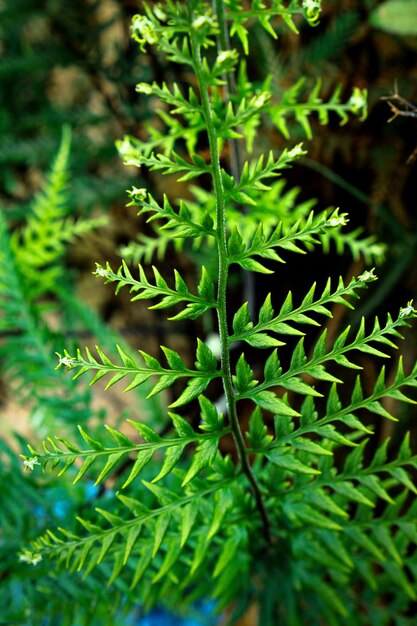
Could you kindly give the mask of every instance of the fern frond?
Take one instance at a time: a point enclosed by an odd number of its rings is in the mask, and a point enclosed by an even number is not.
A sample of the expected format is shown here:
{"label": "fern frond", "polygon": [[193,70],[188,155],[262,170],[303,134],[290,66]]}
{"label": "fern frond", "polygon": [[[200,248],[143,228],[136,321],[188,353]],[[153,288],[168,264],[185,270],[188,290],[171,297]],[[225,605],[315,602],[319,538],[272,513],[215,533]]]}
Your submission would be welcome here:
{"label": "fern frond", "polygon": [[[319,337],[310,359],[306,357],[302,337],[294,349],[290,367],[287,372],[283,373],[276,349],[268,358],[264,368],[264,382],[256,385],[251,384],[250,389],[247,384],[244,392],[239,393],[238,399],[250,398],[255,402],[259,403],[257,399],[259,393],[262,397],[269,388],[279,386],[291,391],[303,394],[318,395],[314,388],[301,382],[299,377],[303,374],[307,374],[319,380],[335,382],[342,382],[326,371],[324,364],[330,361],[334,361],[341,366],[354,369],[363,369],[345,355],[354,350],[384,358],[389,357],[386,353],[370,344],[375,343],[392,348],[397,348],[391,338],[403,338],[396,328],[409,326],[405,318],[400,314],[398,318],[394,320],[389,315],[385,326],[381,327],[377,318],[373,329],[369,336],[365,334],[364,319],[353,341],[347,343],[349,328],[337,338],[331,350],[326,350],[326,331]],[[415,376],[415,370],[406,379],[402,373],[402,367],[400,362],[398,375],[399,385],[411,384]],[[340,400],[333,398],[332,392],[329,396],[329,406],[338,406]],[[360,387],[355,387],[354,394],[361,395]],[[400,398],[399,392],[392,390],[393,396]],[[378,381],[378,388],[383,384]]]}
{"label": "fern frond", "polygon": [[[171,2],[144,7],[145,15],[134,16],[132,33],[141,48],[156,44],[167,60],[185,66],[184,78],[191,87],[139,83],[138,92],[160,98],[157,128],[149,127],[147,141],[128,138],[118,147],[130,164],[189,180],[205,174],[204,189],[194,190],[192,200],[155,199],[146,189],[133,187],[129,193],[131,204],[152,223],[160,244],[142,239],[142,253],[165,249],[168,240],[193,240],[190,245],[204,247],[206,269],[213,249],[218,277],[216,288],[204,268],[194,294],[177,271],[171,284],[155,269],[151,280],[141,265],[135,278],[124,262],[118,271],[98,265],[96,273],[118,289],[128,287],[133,300],[157,299],[152,308],[184,307],[173,319],[192,318],[216,310],[219,357],[198,338],[195,363],[191,368],[174,349],[161,347],[166,363],[140,350],[140,362],[121,348],[115,361],[97,346],[97,354],[65,351],[58,362],[78,375],[93,373],[92,384],[108,375],[107,388],[122,380],[127,391],[155,379],[150,398],[184,378],[187,385],[170,406],[174,408],[199,400],[200,430],[175,413],[169,414],[176,432],[163,436],[143,422],[131,422],[144,441],[138,444],[114,428],[108,429],[115,442],[107,445],[81,428],[81,446],[61,437],[48,439],[41,454],[33,447],[23,463],[27,470],[56,467],[80,481],[95,464],[97,483],[104,481],[124,460],[123,481],[129,492],[117,495],[119,501],[97,509],[98,517],[79,520],[86,532],[62,530],[44,535],[21,557],[30,564],[46,556],[62,565],[88,573],[110,561],[109,584],[128,580],[135,590],[140,580],[145,609],[164,596],[179,602],[211,596],[219,609],[241,597],[243,607],[255,600],[262,610],[259,621],[268,626],[276,623],[337,625],[354,617],[358,626],[373,623],[361,598],[364,589],[372,605],[384,602],[386,593],[397,584],[395,609],[405,613],[415,596],[417,530],[414,522],[417,506],[409,497],[417,492],[413,481],[417,460],[406,437],[394,455],[385,442],[370,451],[366,441],[373,435],[372,417],[397,420],[386,399],[416,404],[417,365],[405,374],[401,360],[387,383],[383,367],[374,385],[357,376],[351,391],[340,394],[341,371],[362,369],[363,356],[387,359],[416,313],[410,301],[394,319],[342,331],[330,344],[324,331],[307,354],[304,344],[305,327],[319,325],[320,316],[331,316],[331,304],[349,306],[360,290],[377,278],[371,269],[349,283],[328,284],[318,296],[314,285],[296,308],[290,292],[276,315],[268,295],[254,322],[245,303],[235,312],[230,333],[230,266],[236,264],[247,271],[272,272],[257,259],[282,262],[281,250],[303,254],[317,244],[376,258],[381,248],[357,231],[340,233],[348,219],[336,209],[312,213],[313,200],[297,204],[297,189],[285,192],[283,183],[270,182],[303,153],[301,145],[266,159],[256,157],[242,166],[235,143],[247,133],[249,146],[265,112],[287,137],[289,115],[311,136],[313,114],[325,125],[333,114],[344,124],[350,112],[363,118],[366,113],[365,91],[356,89],[345,103],[338,87],[324,103],[319,82],[305,98],[302,80],[284,93],[282,100],[271,104],[270,80],[255,89],[241,68],[237,90],[232,83],[240,52],[228,49],[228,34],[236,35],[248,50],[248,29],[253,21],[274,37],[273,23],[281,19],[296,33],[300,13],[314,26],[320,14],[320,0],[272,0],[267,6],[260,0],[244,5],[239,0]],[[260,348],[272,348],[259,375],[243,352],[232,360],[231,346],[240,340]],[[214,403],[202,394],[216,390],[217,379],[223,380],[225,421]],[[135,480],[153,457],[159,466],[136,492]],[[223,457],[223,437],[231,433],[235,454]],[[291,356],[287,347],[281,356],[282,337],[296,336]],[[241,407],[255,405],[248,421]],[[184,458],[186,446],[196,447],[190,459]],[[236,210],[240,204],[253,206],[251,213]]]}
{"label": "fern frond", "polygon": [[[275,420],[276,440],[263,442],[264,453],[278,448],[278,456],[289,453],[289,446],[293,446],[302,452],[295,451],[295,457],[300,454],[310,453],[308,464],[313,467],[318,461],[317,455],[329,453],[320,449],[328,450],[328,442],[332,442],[340,446],[356,447],[355,438],[373,434],[372,430],[363,423],[363,415],[365,411],[373,415],[396,421],[395,417],[390,414],[384,406],[382,401],[387,398],[414,403],[402,390],[407,387],[414,389],[417,385],[416,377],[417,373],[416,368],[410,374],[405,375],[400,361],[395,380],[390,386],[384,383],[385,371],[383,367],[372,392],[364,394],[358,376],[350,401],[342,406],[335,383],[329,393],[325,414],[321,417],[316,409],[314,399],[312,394],[307,395],[300,409],[300,421],[299,426],[295,427],[291,420],[280,418]],[[398,459],[398,466],[407,465],[410,458],[410,465],[414,464],[415,460],[411,453],[406,454],[407,450],[405,442],[404,448]],[[385,443],[371,468],[372,472],[385,471],[378,466],[385,461]],[[352,431],[350,435],[344,435],[333,426],[337,421]],[[400,483],[410,488],[408,484],[401,478]],[[400,473],[395,479],[400,480]],[[315,439],[309,439],[313,434]],[[301,437],[301,444],[297,441]],[[293,455],[289,455],[290,462]],[[395,463],[391,468],[396,468]]]}
{"label": "fern frond", "polygon": [[380,243],[374,235],[367,236],[363,236],[363,228],[358,228],[349,232],[338,229],[330,230],[320,235],[323,251],[325,254],[330,251],[333,243],[337,253],[341,255],[348,250],[355,261],[362,257],[366,264],[376,263],[380,263],[384,260],[386,252],[386,246]]}
{"label": "fern frond", "polygon": [[300,101],[302,89],[305,81],[302,77],[298,82],[286,91],[279,104],[273,105],[269,108],[271,119],[286,139],[291,138],[286,119],[288,115],[293,115],[296,121],[303,129],[308,139],[312,139],[312,130],[309,117],[313,114],[317,114],[320,124],[325,125],[329,124],[329,117],[331,113],[335,114],[339,117],[341,126],[348,121],[348,112],[356,115],[365,120],[367,113],[367,106],[366,102],[367,92],[355,87],[352,94],[347,102],[343,104],[340,97],[341,87],[336,88],[331,97],[324,102],[319,94],[321,89],[321,81],[317,82],[306,101]]}
{"label": "fern frond", "polygon": [[244,137],[244,132],[246,127],[252,128],[258,126],[261,113],[267,109],[269,100],[271,96],[269,91],[262,91],[248,100],[242,99],[236,109],[231,103],[225,104],[221,98],[216,102],[213,103],[213,114],[220,138],[225,140],[230,139],[240,139]]}
{"label": "fern frond", "polygon": [[292,0],[288,6],[284,6],[280,0],[273,0],[267,8],[264,3],[258,3],[254,2],[250,8],[246,7],[238,0],[227,0],[227,4],[232,23],[230,34],[238,37],[244,49],[246,55],[249,53],[249,43],[248,22],[256,20],[265,31],[275,39],[277,35],[270,22],[273,17],[280,17],[288,28],[294,33],[298,35],[298,30],[293,16],[297,14],[302,14],[309,24],[313,26],[317,24],[319,19],[321,8],[320,1],[315,2],[302,2],[302,6],[298,0]]}
{"label": "fern frond", "polygon": [[274,249],[279,248],[293,252],[305,254],[305,250],[298,244],[313,244],[318,242],[317,235],[327,228],[334,228],[346,223],[345,214],[339,215],[337,210],[330,215],[326,213],[315,216],[312,212],[305,223],[299,222],[292,225],[288,232],[283,233],[283,223],[278,224],[271,234],[265,236],[262,222],[258,226],[252,240],[249,244],[244,242],[237,228],[231,233],[228,242],[229,263],[236,263],[245,269],[265,273],[273,273],[269,269],[250,257],[257,256],[279,262],[285,262]]}
{"label": "fern frond", "polygon": [[275,316],[271,301],[271,295],[269,294],[260,308],[258,316],[258,321],[255,325],[250,319],[247,302],[235,314],[233,320],[233,328],[234,332],[229,338],[230,343],[242,340],[255,347],[260,348],[272,347],[281,343],[270,343],[277,342],[266,333],[270,332],[281,335],[300,335],[305,334],[292,325],[296,324],[319,325],[312,313],[331,317],[331,312],[327,305],[336,303],[341,304],[349,308],[354,308],[346,298],[350,297],[358,298],[356,291],[366,288],[367,283],[377,278],[372,274],[352,279],[346,288],[341,277],[335,291],[331,292],[331,283],[329,279],[323,292],[318,299],[314,299],[316,288],[315,283],[305,297],[299,307],[293,308],[292,292],[289,292],[280,310],[279,314]]}
{"label": "fern frond", "polygon": [[[121,247],[119,251],[120,255],[126,262],[134,265],[138,265],[144,262],[147,264],[151,264],[155,258],[159,261],[164,259],[169,244],[173,243],[172,239],[168,234],[160,237],[153,237],[142,234],[139,234],[136,240],[130,242],[126,245]],[[181,245],[181,239],[176,239],[174,243]]]}
{"label": "fern frond", "polygon": [[[414,593],[405,572],[400,573],[410,545],[415,539],[414,505],[403,511],[410,487],[415,492],[410,473],[416,468],[417,458],[410,454],[407,436],[400,448],[398,460],[386,462],[387,441],[378,449],[370,465],[364,465],[365,440],[347,456],[344,467],[340,472],[335,471],[333,456],[321,455],[318,466],[322,473],[317,477],[310,470],[309,455],[301,450],[299,457],[305,463],[290,467],[291,454],[286,465],[285,455],[277,456],[273,462],[278,461],[276,471],[270,474],[271,483],[282,484],[275,489],[277,514],[285,525],[292,526],[291,541],[296,549],[296,571],[315,571],[324,569],[334,585],[341,584],[339,572],[345,576],[345,584],[352,584],[352,579],[361,579],[375,591],[379,591],[379,579],[387,576],[394,584],[396,575],[401,577],[400,584],[408,596],[413,599]],[[290,490],[278,477],[289,472],[297,472],[297,481]],[[378,575],[371,571],[373,562],[377,563],[381,569]],[[401,484],[405,486],[394,499],[394,492]],[[303,577],[303,585],[307,584],[307,578]],[[364,569],[362,563],[368,564]]]}
{"label": "fern frond", "polygon": [[[107,219],[103,217],[94,219],[75,219],[67,216],[68,206],[69,163],[71,139],[70,129],[66,126],[63,131],[61,143],[56,157],[42,189],[33,202],[29,216],[24,226],[14,231],[11,237],[11,248],[18,268],[29,290],[33,292],[33,298],[51,289],[58,281],[62,273],[62,269],[57,263],[65,253],[67,245],[75,239],[94,229],[107,223]],[[42,269],[42,281],[38,276]]]}
{"label": "fern frond", "polygon": [[196,124],[191,128],[176,118],[171,117],[162,110],[155,111],[166,127],[163,131],[147,125],[145,129],[149,132],[149,137],[145,143],[132,136],[125,136],[123,140],[116,142],[119,153],[127,165],[135,165],[140,155],[148,156],[156,150],[162,149],[165,155],[170,155],[178,141],[184,140],[190,153],[193,153],[197,143],[199,134],[204,131],[204,123]]}
{"label": "fern frond", "polygon": [[[259,223],[262,223],[265,234],[269,234],[281,222],[283,233],[289,232],[296,222],[305,224],[316,202],[312,200],[296,203],[299,188],[285,189],[286,182],[282,180],[266,185],[264,191],[253,189],[247,193],[246,204],[251,206],[251,210],[242,224],[241,212],[232,206],[227,206],[228,221],[232,227],[236,225],[244,238],[247,240],[254,236]],[[375,236],[363,236],[363,229],[359,228],[350,231],[336,226],[319,232],[317,236],[325,255],[333,249],[339,254],[350,253],[355,260],[362,257],[367,265],[378,264],[384,259],[386,247],[376,240]],[[203,190],[197,189],[199,204],[187,203],[188,208],[192,211],[195,221],[198,215],[211,212],[213,199],[211,194],[205,194]],[[323,212],[316,212],[316,217],[331,213],[331,208]],[[312,249],[314,244],[309,243],[307,249]],[[207,239],[207,245],[211,245],[211,240]]]}
{"label": "fern frond", "polygon": [[130,293],[138,293],[131,298],[132,301],[146,299],[161,298],[160,302],[148,308],[153,309],[162,309],[184,303],[188,303],[182,311],[169,319],[174,320],[189,318],[196,319],[212,308],[216,308],[217,303],[214,297],[214,286],[203,265],[200,281],[197,288],[198,296],[191,293],[178,271],[174,269],[175,281],[175,289],[170,288],[157,269],[153,267],[155,286],[147,280],[143,267],[139,264],[139,280],[134,279],[125,261],[115,274],[109,264],[104,268],[98,264],[95,275],[106,279],[106,284],[117,282],[116,294],[125,286],[129,287]]}
{"label": "fern frond", "polygon": [[77,369],[74,379],[89,371],[96,373],[90,382],[90,386],[107,375],[112,375],[106,386],[106,390],[127,376],[133,378],[123,391],[128,391],[141,385],[154,376],[159,377],[158,383],[154,385],[148,397],[155,395],[168,388],[177,380],[184,377],[191,378],[187,386],[175,403],[171,404],[171,407],[181,406],[202,394],[212,379],[220,376],[221,372],[217,370],[217,360],[207,345],[198,339],[196,355],[195,370],[188,368],[178,353],[168,348],[162,347],[169,368],[162,367],[158,360],[143,351],[139,351],[145,366],[141,367],[127,354],[118,345],[118,351],[122,364],[118,365],[112,362],[100,348],[96,345],[99,361],[94,357],[88,348],[85,349],[85,359],[79,349],[76,356],[71,356],[66,350],[63,356],[59,355],[59,366],[66,366],[69,370]]}
{"label": "fern frond", "polygon": [[[150,509],[137,499],[119,494],[118,498],[122,506],[122,515],[128,511],[133,513],[134,517],[126,519],[102,509],[97,510],[101,523],[108,522],[106,527],[78,517],[79,522],[87,531],[89,535],[81,536],[59,528],[59,535],[51,532],[41,537],[33,543],[32,549],[45,557],[69,564],[75,569],[80,570],[85,567],[88,573],[102,561],[106,555],[115,563],[108,585],[112,583],[125,565],[133,570],[131,589],[135,588],[144,574],[155,583],[162,578],[179,558],[187,569],[187,583],[194,579],[210,544],[216,540],[216,535],[220,530],[219,522],[226,511],[224,494],[230,503],[230,496],[226,495],[235,481],[236,477],[229,477],[205,486],[198,493],[189,490],[181,497],[173,490],[150,483],[144,482],[144,487],[155,496],[159,507]],[[203,551],[197,538],[204,527],[205,545]],[[224,511],[215,506],[220,501]],[[222,563],[217,568],[216,575],[220,573]],[[217,514],[211,521],[210,514]]]}
{"label": "fern frond", "polygon": [[209,433],[205,434],[197,433],[185,419],[174,413],[169,414],[176,432],[176,438],[161,438],[149,425],[131,420],[128,421],[137,431],[145,443],[136,444],[124,434],[106,425],[105,427],[117,445],[106,446],[91,436],[79,425],[79,432],[89,448],[83,449],[61,437],[44,441],[42,454],[30,446],[31,457],[23,456],[24,461],[28,463],[35,457],[45,470],[59,467],[59,477],[69,470],[78,459],[83,463],[73,481],[75,485],[94,464],[100,464],[101,468],[95,481],[95,486],[104,481],[126,457],[132,458],[132,466],[121,488],[126,488],[152,459],[155,453],[163,452],[165,457],[159,472],[152,482],[159,481],[172,471],[179,463],[186,447],[194,443],[198,444],[192,467],[185,476],[183,484],[185,484],[206,466],[210,465],[217,452],[219,440],[231,430],[223,427],[223,416],[216,414],[216,427],[212,420]]}
{"label": "fern frond", "polygon": [[200,222],[195,221],[185,202],[181,201],[177,212],[172,206],[165,195],[162,206],[146,190],[133,188],[129,193],[131,200],[130,206],[141,206],[138,216],[149,212],[153,215],[146,221],[151,222],[157,219],[164,219],[168,221],[161,228],[169,231],[169,235],[176,238],[210,236],[215,238],[216,234],[212,218],[207,213]]}
{"label": "fern frond", "polygon": [[[51,361],[52,334],[42,319],[39,310],[32,301],[34,291],[28,291],[27,284],[16,265],[15,257],[11,249],[7,225],[2,212],[0,211],[0,300],[3,315],[0,320],[0,330],[9,334],[0,349],[1,358],[14,383],[15,392],[19,394],[22,401],[33,400],[35,406],[42,407],[44,411],[56,411],[57,406],[60,406],[61,415],[67,419],[85,418],[88,404],[85,392],[77,392],[71,382],[59,375],[52,366]],[[49,392],[54,386],[58,390],[54,398]],[[67,398],[65,407],[61,399],[61,394]]]}
{"label": "fern frond", "polygon": [[[171,114],[181,114],[187,117],[190,127],[195,119],[202,123],[202,108],[195,92],[192,88],[189,88],[187,97],[184,97],[177,83],[173,83],[171,90],[164,81],[160,88],[157,83],[153,82],[152,84],[144,83],[139,83],[136,87],[136,91],[148,95],[154,95],[161,101],[173,107]],[[224,70],[222,67],[220,73]]]}
{"label": "fern frond", "polygon": [[172,150],[169,157],[163,154],[156,154],[152,153],[148,156],[142,155],[140,151],[137,149],[131,151],[128,157],[124,155],[126,165],[138,167],[145,166],[151,171],[160,171],[163,175],[181,174],[179,181],[184,181],[192,179],[205,174],[210,173],[210,166],[206,164],[203,158],[197,155],[193,155],[190,162],[186,160]]}
{"label": "fern frond", "polygon": [[263,155],[259,159],[251,163],[245,162],[243,166],[239,182],[235,182],[232,177],[223,172],[223,182],[227,200],[231,200],[238,203],[256,205],[256,201],[248,193],[255,191],[263,191],[271,189],[263,181],[280,175],[280,171],[289,167],[301,156],[306,153],[302,148],[302,143],[289,150],[285,149],[276,161],[271,150],[265,164]]}

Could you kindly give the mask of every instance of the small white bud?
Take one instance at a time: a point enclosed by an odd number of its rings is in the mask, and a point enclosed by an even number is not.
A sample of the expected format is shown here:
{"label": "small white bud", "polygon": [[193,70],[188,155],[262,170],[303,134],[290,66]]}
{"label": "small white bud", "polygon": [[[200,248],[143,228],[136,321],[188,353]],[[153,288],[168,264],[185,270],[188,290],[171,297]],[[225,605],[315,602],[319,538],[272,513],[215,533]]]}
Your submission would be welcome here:
{"label": "small white bud", "polygon": [[35,465],[40,465],[40,463],[38,461],[37,457],[31,457],[33,458],[25,459],[23,460],[24,470],[25,471],[33,471]]}
{"label": "small white bud", "polygon": [[38,553],[33,553],[29,551],[27,551],[24,553],[19,555],[19,560],[22,562],[36,566],[38,563],[42,561],[42,556]]}
{"label": "small white bud", "polygon": [[142,82],[136,85],[136,91],[140,93],[142,93],[146,95],[151,95],[153,90],[152,91],[152,87],[150,84]]}
{"label": "small white bud", "polygon": [[238,62],[239,56],[237,50],[233,49],[231,50],[225,50],[220,52],[217,57],[215,67],[216,71],[226,71],[230,69]]}
{"label": "small white bud", "polygon": [[336,216],[332,217],[326,222],[326,226],[330,227],[334,227],[345,226],[348,222],[345,215],[343,214],[339,216]]}
{"label": "small white bud", "polygon": [[362,283],[365,283],[374,281],[378,279],[378,278],[374,273],[374,269],[376,268],[372,268],[371,270],[363,272],[358,278],[357,280]]}
{"label": "small white bud", "polygon": [[73,364],[74,366],[75,360],[74,359],[67,357],[60,357],[59,360],[59,365],[63,365],[69,367],[71,367]]}
{"label": "small white bud", "polygon": [[303,0],[303,9],[307,17],[312,18],[317,16],[321,9],[321,4],[319,0]]}
{"label": "small white bud", "polygon": [[144,48],[144,43],[152,44],[150,45],[157,43],[158,39],[154,24],[146,16],[142,15],[137,15],[133,17],[132,26],[132,35],[135,40],[140,44],[142,50]]}
{"label": "small white bud", "polygon": [[123,140],[116,142],[117,147],[119,154],[124,161],[125,165],[132,165],[136,167],[140,167],[141,165],[139,158],[138,150],[133,146],[129,138],[125,137]]}
{"label": "small white bud", "polygon": [[154,14],[160,21],[165,22],[167,19],[167,15],[163,9],[162,5],[158,3],[153,8],[153,12]]}
{"label": "small white bud", "polygon": [[257,108],[261,108],[269,99],[271,95],[267,92],[263,92],[254,97],[252,101],[253,105]]}
{"label": "small white bud", "polygon": [[92,273],[94,274],[94,275],[102,277],[109,278],[109,271],[98,264],[96,264],[96,271]]}
{"label": "small white bud", "polygon": [[207,15],[202,15],[198,17],[193,21],[192,26],[195,30],[199,30],[200,29],[206,25],[211,25],[213,24],[213,20]]}
{"label": "small white bud", "polygon": [[399,317],[401,318],[405,318],[413,316],[413,315],[416,311],[413,306],[413,301],[409,301],[411,302],[408,302],[406,307],[402,307],[400,308]]}
{"label": "small white bud", "polygon": [[289,150],[287,152],[287,157],[291,159],[294,159],[299,157],[305,154],[305,152],[303,149],[303,144],[301,143],[295,146]]}
{"label": "small white bud", "polygon": [[127,192],[129,196],[133,201],[137,202],[141,202],[145,200],[148,194],[148,190],[144,188],[140,188],[132,187],[132,189]]}
{"label": "small white bud", "polygon": [[353,112],[357,113],[363,110],[365,114],[367,105],[367,89],[362,89],[355,87],[351,96],[348,103],[351,108]]}
{"label": "small white bud", "polygon": [[220,52],[217,58],[217,63],[222,64],[228,61],[228,60],[232,60],[231,61],[236,59],[236,50],[225,50]]}

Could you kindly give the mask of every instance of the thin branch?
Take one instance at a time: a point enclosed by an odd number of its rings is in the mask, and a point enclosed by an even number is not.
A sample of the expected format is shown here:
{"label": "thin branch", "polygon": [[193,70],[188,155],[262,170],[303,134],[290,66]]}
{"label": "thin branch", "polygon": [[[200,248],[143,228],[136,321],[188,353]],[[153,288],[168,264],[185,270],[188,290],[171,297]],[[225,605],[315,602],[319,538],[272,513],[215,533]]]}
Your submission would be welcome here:
{"label": "thin branch", "polygon": [[392,122],[395,119],[400,116],[405,117],[410,117],[417,118],[417,106],[412,103],[403,97],[398,93],[398,87],[396,83],[394,93],[388,96],[381,97],[381,101],[382,100],[386,101],[390,109],[393,114],[388,121],[388,123]]}

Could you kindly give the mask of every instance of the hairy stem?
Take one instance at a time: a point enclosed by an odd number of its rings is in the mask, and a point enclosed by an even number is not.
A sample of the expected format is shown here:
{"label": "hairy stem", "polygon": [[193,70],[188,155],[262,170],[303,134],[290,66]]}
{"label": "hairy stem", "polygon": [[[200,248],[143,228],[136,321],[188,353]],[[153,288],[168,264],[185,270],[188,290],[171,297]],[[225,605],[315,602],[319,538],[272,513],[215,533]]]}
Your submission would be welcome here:
{"label": "hairy stem", "polygon": [[[227,25],[223,0],[213,0],[213,5],[219,26],[219,32],[217,40],[217,44],[218,52],[229,50],[231,49],[229,35]],[[231,138],[228,142],[230,149],[230,164],[232,176],[237,180],[240,178],[242,167],[242,155],[239,141]],[[224,77],[226,84],[224,87],[224,101],[229,104],[232,95],[236,93],[236,84],[234,72],[227,72]]]}
{"label": "hairy stem", "polygon": [[[219,33],[217,39],[218,52],[229,50],[231,48],[225,13],[224,0],[213,0],[213,5],[219,26]],[[237,182],[240,179],[243,166],[243,158],[240,141],[236,139],[229,139],[228,142],[230,153],[230,160],[231,174]],[[244,271],[242,276],[243,284],[243,295],[244,299],[248,304],[249,312],[253,314],[255,306],[255,285],[253,273]],[[224,98],[227,104],[231,101],[231,96],[236,93],[236,82],[234,72],[227,72],[224,78],[226,83],[224,87]],[[245,207],[242,212],[248,212]]]}
{"label": "hairy stem", "polygon": [[236,398],[233,388],[230,360],[229,338],[227,320],[227,292],[229,264],[228,259],[226,222],[224,193],[217,136],[213,118],[213,114],[203,70],[200,47],[196,34],[191,25],[190,32],[191,45],[196,76],[200,90],[210,149],[212,168],[212,175],[216,204],[218,261],[219,259],[218,278],[217,310],[221,351],[222,378],[226,398],[229,421],[242,469],[248,479],[251,486],[262,521],[265,537],[268,542],[271,538],[269,521],[260,490],[248,460],[247,451],[237,415]]}

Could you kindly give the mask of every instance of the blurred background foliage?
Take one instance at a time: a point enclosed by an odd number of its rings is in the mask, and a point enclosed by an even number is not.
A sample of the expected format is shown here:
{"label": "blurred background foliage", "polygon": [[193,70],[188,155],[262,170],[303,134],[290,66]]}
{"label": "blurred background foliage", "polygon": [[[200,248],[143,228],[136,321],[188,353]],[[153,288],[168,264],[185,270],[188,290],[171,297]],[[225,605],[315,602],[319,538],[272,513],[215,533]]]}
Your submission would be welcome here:
{"label": "blurred background foliage", "polygon": [[[152,230],[127,207],[125,190],[132,184],[162,192],[164,184],[177,185],[173,180],[122,166],[114,142],[127,134],[142,136],[147,121],[154,117],[151,103],[134,92],[136,83],[177,79],[170,64],[151,49],[144,57],[130,40],[130,19],[140,9],[136,0],[0,0],[0,201],[3,254],[13,233],[23,228],[60,145],[63,125],[71,128],[70,168],[71,180],[66,183],[65,215],[97,222],[97,228],[87,229],[80,244],[67,242],[60,262],[64,273],[44,294],[37,293],[24,300],[28,318],[48,347],[43,356],[55,363],[54,351],[72,343],[93,345],[96,338],[112,346],[115,338],[152,353],[160,343],[191,355],[194,330],[190,325],[170,325],[159,312],[128,304],[129,296],[122,292],[116,302],[110,290],[91,277],[95,262],[119,265],[119,252],[140,234],[152,236]],[[283,30],[274,44],[261,32],[253,31],[257,52],[248,68],[249,77],[263,82],[266,72],[272,75],[271,89],[276,96],[305,75],[307,93],[319,79],[325,98],[340,84],[346,97],[355,85],[369,90],[369,117],[364,123],[353,120],[343,127],[336,118],[325,128],[314,122],[311,140],[299,126],[292,129],[293,142],[303,141],[309,152],[300,165],[287,173],[288,188],[299,187],[298,202],[316,198],[320,206],[339,206],[350,215],[351,226],[377,238],[386,245],[385,261],[375,270],[381,278],[349,322],[356,324],[362,314],[396,311],[416,295],[417,281],[417,181],[417,116],[407,115],[417,103],[417,34],[410,25],[417,24],[415,0],[342,0],[324,3],[322,19],[318,29],[301,28],[300,39]],[[82,387],[74,398],[59,373],[47,373],[50,391],[39,395],[37,372],[23,395],[15,367],[5,359],[0,380],[1,431],[4,439],[0,449],[0,515],[0,587],[1,624],[64,624],[63,614],[68,615],[68,624],[101,624],[123,624],[120,610],[114,618],[102,603],[103,616],[90,606],[93,595],[102,598],[100,576],[80,585],[75,578],[43,570],[35,582],[16,559],[15,549],[56,520],[57,525],[87,500],[107,497],[105,492],[90,491],[88,484],[69,490],[66,481],[38,483],[21,475],[15,453],[22,444],[12,435],[15,430],[31,438],[43,438],[58,414],[63,435],[74,432],[75,421],[101,424],[107,406],[107,419],[116,426],[126,415],[136,418],[144,406],[140,396],[125,400],[116,392],[91,397]],[[322,285],[330,273],[348,278],[365,270],[364,260],[331,251],[326,256],[317,251],[305,261],[298,254],[289,268],[280,267],[276,275],[277,289],[303,294],[315,278]],[[163,275],[175,265],[192,284],[195,266],[202,262],[201,251],[180,251],[168,248],[159,268]],[[12,339],[24,355],[33,355],[33,347],[4,317],[0,327],[0,351],[4,358]],[[271,124],[265,123],[258,145],[281,150],[287,142]],[[409,331],[403,350],[407,362],[415,361],[417,353],[416,330]],[[128,594],[121,579],[109,604],[114,608],[127,602]],[[336,307],[328,328],[331,335],[345,322],[346,309]],[[159,403],[151,405],[147,416],[163,430],[164,420]],[[261,300],[266,294],[261,280],[257,280],[255,298]],[[126,605],[126,624],[133,624],[137,618]],[[404,429],[413,421],[413,408],[404,415]],[[364,359],[367,376],[374,377],[372,362]],[[381,98],[391,95],[398,114]],[[241,286],[236,276],[236,295],[241,298]],[[38,592],[43,591],[49,602],[39,601]],[[391,434],[387,424],[380,437]],[[23,503],[13,500],[18,491]],[[207,336],[211,328],[198,329]]]}

